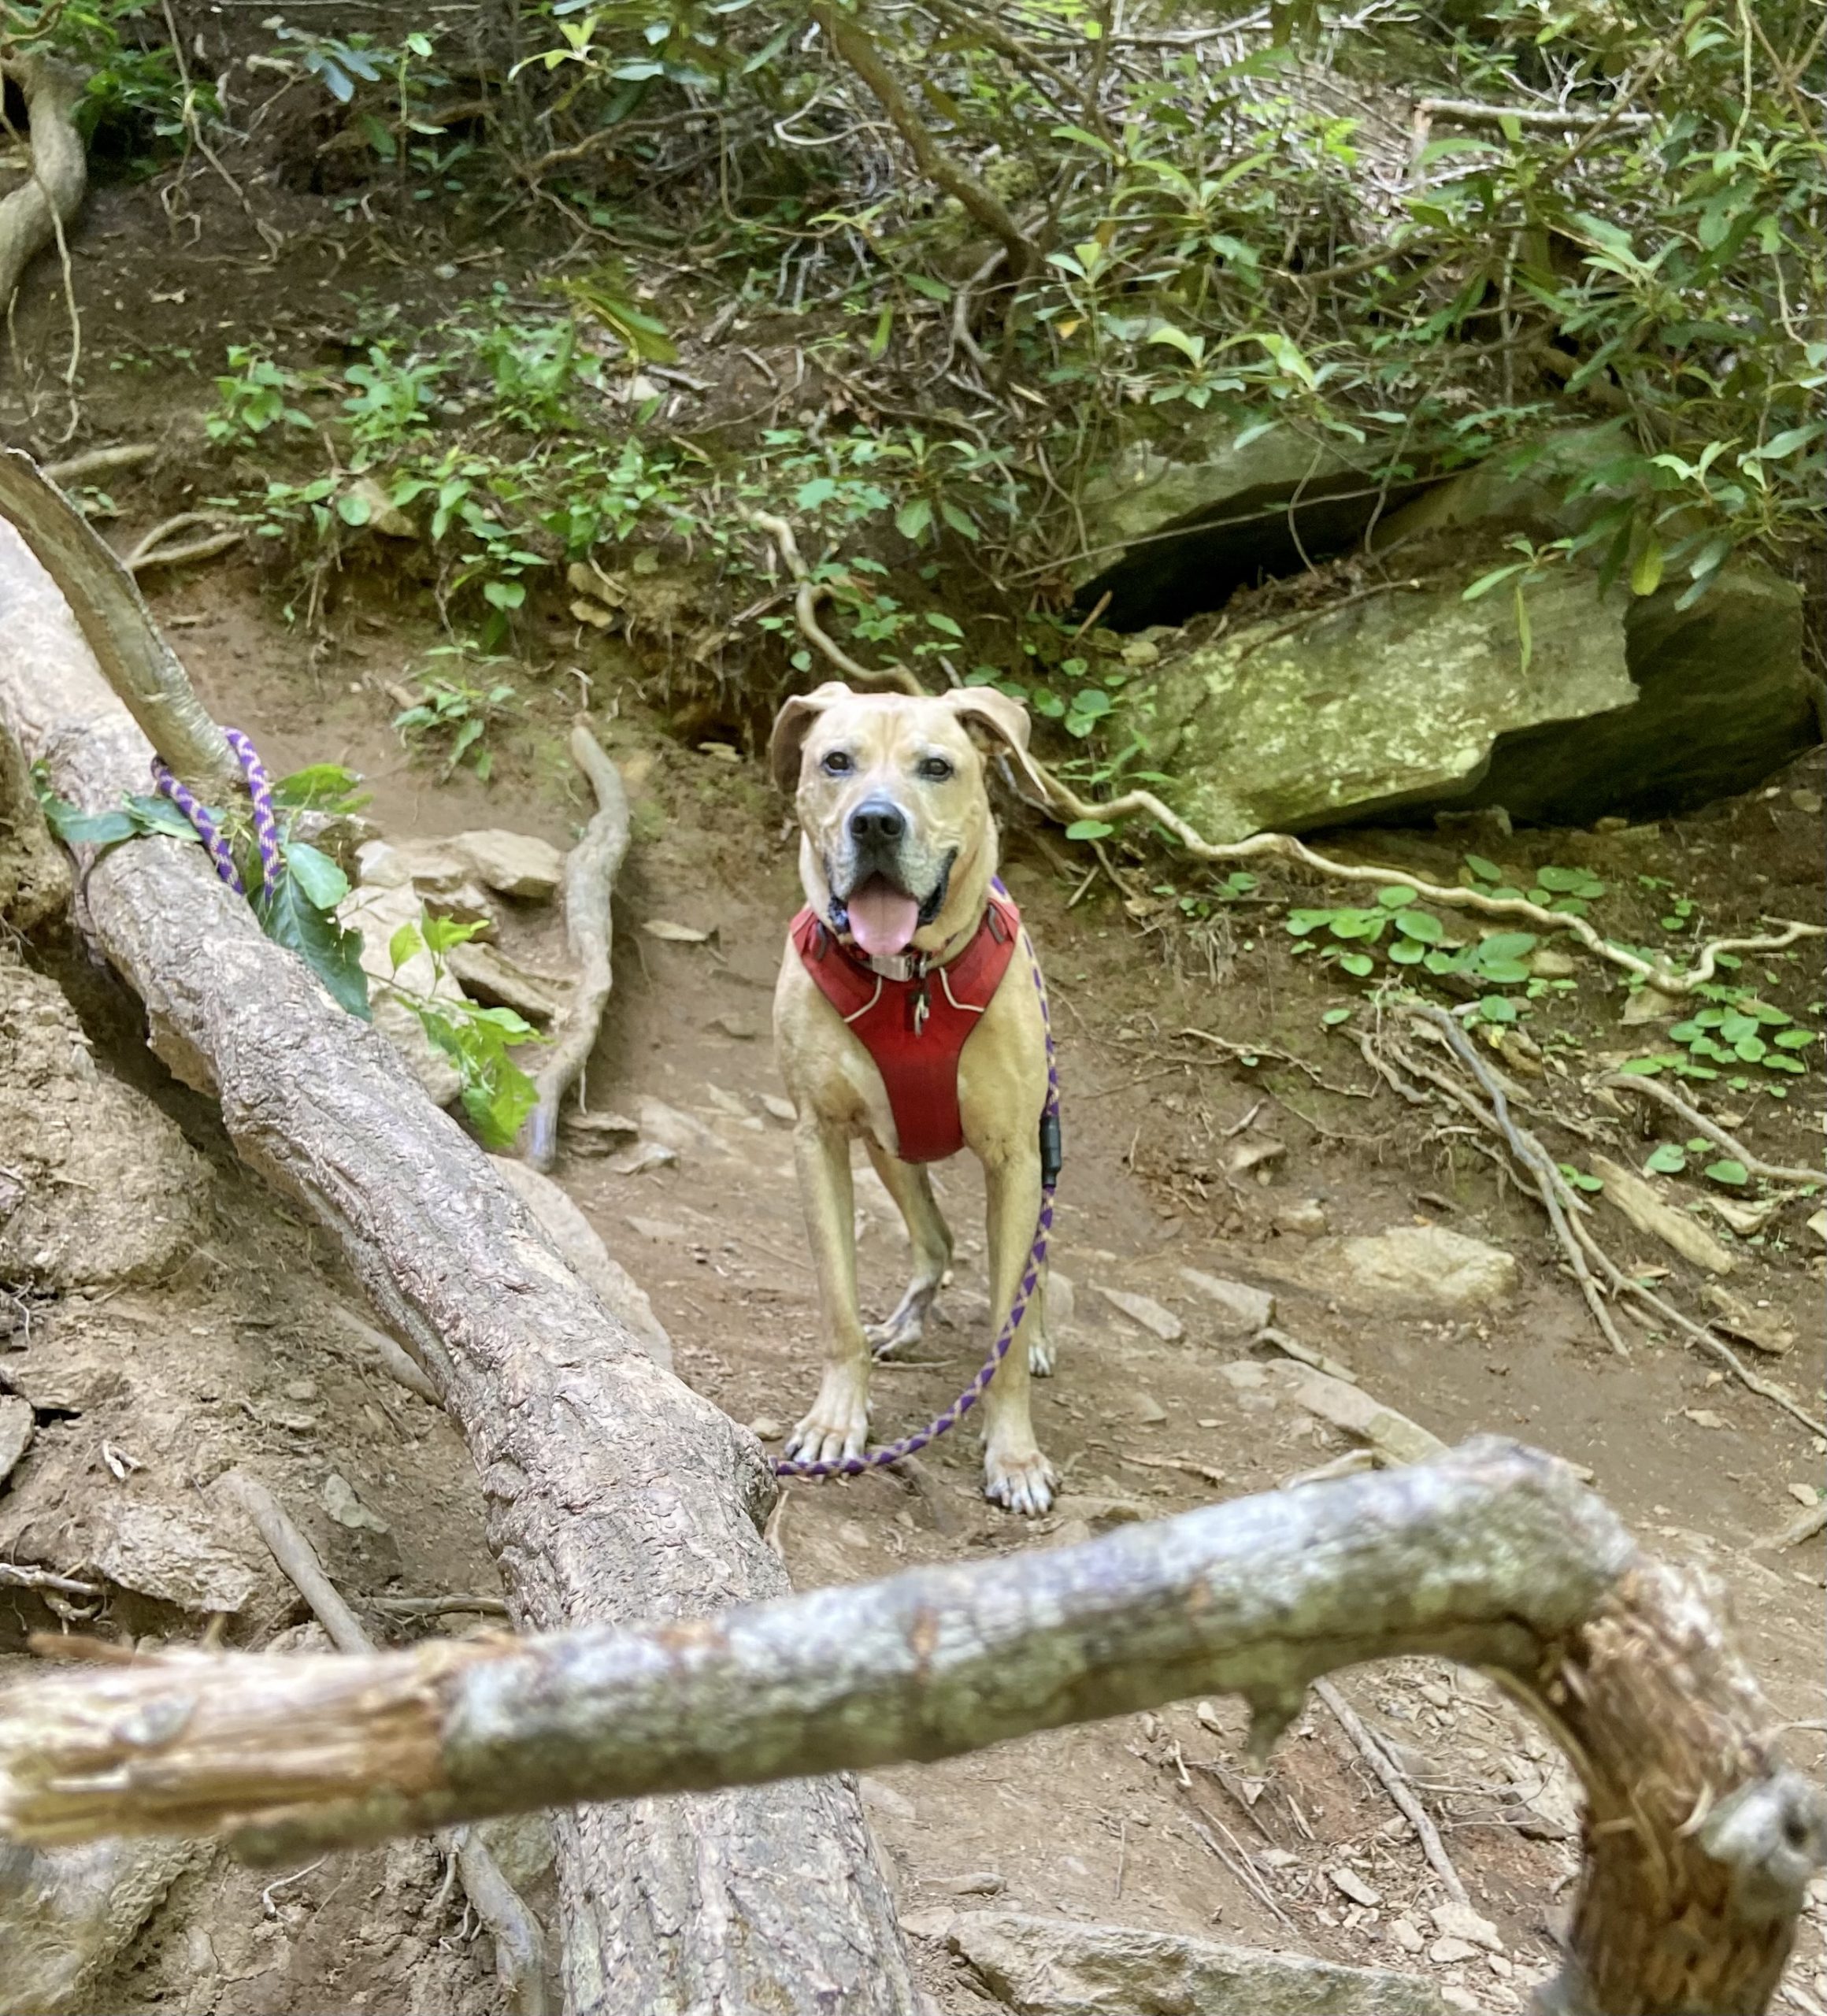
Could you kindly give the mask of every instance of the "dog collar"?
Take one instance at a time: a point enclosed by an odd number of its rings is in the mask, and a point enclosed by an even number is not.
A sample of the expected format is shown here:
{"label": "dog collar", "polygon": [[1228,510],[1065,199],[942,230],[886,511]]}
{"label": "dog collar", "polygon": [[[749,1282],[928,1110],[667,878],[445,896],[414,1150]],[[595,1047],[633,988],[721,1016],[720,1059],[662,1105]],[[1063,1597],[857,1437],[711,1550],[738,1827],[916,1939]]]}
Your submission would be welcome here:
{"label": "dog collar", "polygon": [[965,1146],[957,1083],[961,1054],[1004,976],[1021,928],[1019,910],[997,881],[975,931],[958,952],[941,963],[919,953],[888,960],[868,959],[849,946],[808,906],[792,920],[791,939],[809,975],[871,1056],[881,1076],[895,1121],[898,1158],[911,1163],[942,1160]]}

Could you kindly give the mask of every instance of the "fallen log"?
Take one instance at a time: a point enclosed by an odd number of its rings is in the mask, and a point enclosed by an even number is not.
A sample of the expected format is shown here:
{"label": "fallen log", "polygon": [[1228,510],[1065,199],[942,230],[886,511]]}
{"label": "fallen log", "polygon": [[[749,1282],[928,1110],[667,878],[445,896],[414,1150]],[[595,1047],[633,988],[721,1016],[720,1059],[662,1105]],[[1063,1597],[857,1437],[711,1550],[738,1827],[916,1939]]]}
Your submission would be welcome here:
{"label": "fallen log", "polygon": [[24,270],[35,254],[57,238],[81,205],[87,186],[87,159],[72,114],[84,90],[84,80],[72,69],[39,52],[0,61],[0,74],[18,84],[24,100],[29,129],[30,177],[0,202],[0,315],[9,312]]}
{"label": "fallen log", "polygon": [[[124,843],[85,865],[88,924],[96,944],[146,1002],[153,1048],[183,1080],[214,1094],[239,1154],[325,1223],[390,1330],[411,1345],[462,1430],[487,1495],[488,1532],[516,1623],[529,1631],[634,1618],[686,1618],[784,1591],[785,1573],[758,1532],[775,1487],[754,1440],[673,1377],[569,1267],[479,1147],[428,1100],[385,1040],[334,1006],[302,963],[263,936],[249,907],[218,882],[201,849],[154,836]],[[768,2010],[865,2015],[913,2010],[917,2001],[890,1895],[852,1786],[828,1777],[686,1801],[662,1797],[571,1810],[558,1825],[565,2003],[574,2011]],[[106,684],[62,595],[9,527],[0,524],[0,603],[9,616],[0,666],[0,718],[65,797],[93,810],[146,788],[151,748]],[[19,456],[0,457],[0,513],[26,500],[33,544],[58,580],[80,579],[77,613],[102,636],[111,666],[154,665],[168,702],[188,695],[175,658],[133,628],[137,604],[120,568],[97,560],[94,536]],[[175,767],[203,749],[164,751]]]}
{"label": "fallen log", "polygon": [[184,1653],[26,1681],[0,1699],[0,1831],[29,1842],[69,1843],[130,1830],[230,1833],[242,1851],[274,1861],[401,1832],[580,1799],[628,1798],[947,1755],[1030,1732],[1222,1690],[1242,1694],[1266,1742],[1295,1718],[1308,1684],[1337,1667],[1399,1655],[1437,1654],[1489,1673],[1563,1745],[1585,1784],[1583,1867],[1562,1973],[1547,2006],[1566,2016],[1756,2016],[1776,1990],[1812,1871],[1827,1858],[1827,1800],[1776,1754],[1778,1725],[1695,1577],[1644,1554],[1605,1505],[1553,1458],[1487,1437],[1425,1464],[1219,1505],[1077,1546],[813,1592],[698,1620],[511,1643],[447,1640],[369,1660]]}

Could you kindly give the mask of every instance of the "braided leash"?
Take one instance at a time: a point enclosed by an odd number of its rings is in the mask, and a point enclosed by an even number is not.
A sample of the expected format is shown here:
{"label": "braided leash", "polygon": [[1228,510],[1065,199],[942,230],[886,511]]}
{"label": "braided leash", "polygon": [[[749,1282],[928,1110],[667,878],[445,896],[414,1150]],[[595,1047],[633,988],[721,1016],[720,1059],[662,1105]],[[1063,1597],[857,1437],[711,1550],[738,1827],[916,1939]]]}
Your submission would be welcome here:
{"label": "braided leash", "polygon": [[1060,1163],[1060,1101],[1058,1075],[1048,1001],[1040,970],[1023,933],[1042,1015],[1047,1071],[1047,1088],[1041,1124],[1042,1196],[1035,1236],[1019,1286],[989,1356],[971,1382],[951,1405],[921,1432],[859,1456],[817,1462],[780,1459],[771,1466],[776,1477],[821,1480],[835,1476],[851,1476],[893,1464],[922,1450],[957,1425],[984,1395],[1010,1350],[1038,1287],[1046,1262],[1054,1216],[1054,1195]]}
{"label": "braided leash", "polygon": [[[236,729],[224,728],[224,735],[244,775],[251,800],[255,832],[261,864],[262,894],[269,900],[275,894],[282,876],[282,859],[269,776],[248,736]],[[228,840],[208,808],[155,755],[151,765],[155,792],[171,800],[190,821],[212,860],[220,879],[238,895],[246,893]]]}

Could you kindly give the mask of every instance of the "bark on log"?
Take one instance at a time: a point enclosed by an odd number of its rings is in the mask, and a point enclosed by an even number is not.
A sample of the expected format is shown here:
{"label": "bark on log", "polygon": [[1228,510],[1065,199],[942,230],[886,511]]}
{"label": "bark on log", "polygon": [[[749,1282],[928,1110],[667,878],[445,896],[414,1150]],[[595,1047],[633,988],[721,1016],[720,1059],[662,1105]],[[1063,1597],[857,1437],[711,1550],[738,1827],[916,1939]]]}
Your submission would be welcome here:
{"label": "bark on log", "polygon": [[[154,1048],[181,1078],[215,1094],[243,1158],[309,1206],[330,1228],[391,1329],[413,1341],[465,1435],[487,1495],[489,1532],[516,1621],[527,1630],[632,1618],[689,1618],[785,1589],[784,1572],[758,1531],[774,1485],[754,1440],[659,1367],[562,1260],[479,1148],[427,1099],[384,1040],[333,1006],[301,963],[263,936],[248,907],[218,883],[200,848],[156,836],[120,844],[93,864],[85,888],[94,939],[146,1003]],[[852,1786],[825,1778],[689,1801],[662,1797],[570,1811],[558,1826],[567,2003],[574,2010],[900,2012],[917,2007],[893,1905]],[[58,591],[10,531],[0,524],[0,600],[9,621],[0,665],[0,716],[66,796],[92,808],[145,787],[150,748],[102,679]],[[101,612],[116,636],[127,623],[117,595]],[[46,549],[61,573],[67,560],[54,537]],[[13,457],[6,506],[22,481]]]}
{"label": "bark on log", "polygon": [[1297,1712],[1306,1684],[1331,1669],[1393,1655],[1441,1654],[1490,1673],[1564,1745],[1587,1787],[1584,1862],[1566,1969],[1548,2006],[1588,2016],[1755,2016],[1776,1989],[1810,1873],[1823,1858],[1827,1803],[1774,1753],[1775,1721],[1694,1578],[1642,1554],[1610,1510],[1552,1458],[1486,1438],[1427,1465],[1233,1502],[1074,1547],[907,1575],[637,1631],[595,1630],[514,1645],[447,1642],[369,1661],[183,1654],[24,1683],[0,1702],[0,1829],[26,1840],[72,1841],[118,1829],[238,1830],[237,1846],[262,1859],[543,1803],[649,1794],[932,1757],[1215,1690],[1242,1693],[1270,1737]]}
{"label": "bark on log", "polygon": [[54,240],[61,225],[69,222],[81,204],[87,186],[86,157],[71,115],[84,87],[79,74],[41,54],[9,59],[0,69],[19,84],[26,104],[30,132],[31,178],[0,201],[0,316],[8,312],[25,269],[36,253]]}

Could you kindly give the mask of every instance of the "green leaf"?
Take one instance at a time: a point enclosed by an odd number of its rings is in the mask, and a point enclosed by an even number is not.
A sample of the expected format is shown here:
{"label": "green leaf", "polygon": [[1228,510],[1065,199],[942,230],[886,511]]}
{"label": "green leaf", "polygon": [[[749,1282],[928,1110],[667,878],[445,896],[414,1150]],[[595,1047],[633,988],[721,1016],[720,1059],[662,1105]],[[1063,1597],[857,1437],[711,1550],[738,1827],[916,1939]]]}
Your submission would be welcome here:
{"label": "green leaf", "polygon": [[1680,1058],[1662,1056],[1630,1058],[1619,1066],[1621,1074],[1629,1075],[1656,1076],[1666,1066],[1682,1062]]}
{"label": "green leaf", "polygon": [[1480,965],[1489,961],[1514,961],[1521,959],[1533,951],[1540,943],[1536,934],[1525,932],[1499,932],[1479,940],[1477,951]]}
{"label": "green leaf", "polygon": [[948,302],[953,298],[953,288],[947,284],[917,273],[903,272],[899,276],[904,284],[917,294],[939,302]]}
{"label": "green leaf", "polygon": [[350,800],[358,792],[362,780],[358,773],[337,763],[323,763],[307,766],[274,782],[272,795],[276,806],[345,811],[354,809]]}
{"label": "green leaf", "polygon": [[1632,567],[1629,582],[1633,593],[1640,598],[1652,595],[1660,585],[1663,571],[1665,556],[1660,541],[1652,534]]}
{"label": "green leaf", "polygon": [[897,530],[910,540],[917,543],[932,524],[933,515],[931,503],[924,498],[917,498],[904,504],[895,514],[895,521]]}
{"label": "green leaf", "polygon": [[962,640],[965,633],[954,618],[943,612],[928,611],[925,615],[925,620],[928,627],[952,638]]}
{"label": "green leaf", "polygon": [[1103,839],[1116,831],[1113,825],[1095,819],[1088,818],[1074,821],[1065,829],[1065,837],[1069,840],[1088,841]]}
{"label": "green leaf", "polygon": [[1815,1040],[1814,1032],[1802,1028],[1788,1028],[1780,1031],[1774,1038],[1775,1044],[1783,1051],[1799,1051],[1809,1047]]}
{"label": "green leaf", "polygon": [[358,961],[362,943],[358,933],[344,929],[309,901],[296,875],[287,869],[270,899],[262,894],[254,899],[255,911],[268,936],[301,956],[341,1006],[361,1020],[371,1019],[366,976]]}
{"label": "green leaf", "polygon": [[1578,890],[1590,878],[1587,871],[1582,869],[1571,869],[1548,865],[1537,871],[1536,880],[1543,889],[1556,893],[1570,893]]}
{"label": "green leaf", "polygon": [[1793,1055],[1773,1050],[1761,1060],[1762,1069],[1792,1074],[1804,1074],[1807,1067],[1801,1059]]}
{"label": "green leaf", "polygon": [[1519,1020],[1520,1012],[1516,1004],[1505,996],[1487,995],[1481,997],[1478,1003],[1478,1014],[1484,1021],[1495,1024],[1514,1024]]}
{"label": "green leaf", "polygon": [[1677,1175],[1685,1171],[1688,1162],[1687,1150],[1677,1143],[1663,1143],[1652,1151],[1644,1165],[1646,1173],[1658,1174]]}
{"label": "green leaf", "polygon": [[1290,934],[1298,937],[1306,936],[1314,931],[1332,922],[1335,913],[1329,910],[1295,910],[1289,913],[1285,921],[1285,928]]}
{"label": "green leaf", "polygon": [[1492,884],[1500,884],[1503,879],[1502,871],[1496,864],[1481,856],[1469,854],[1465,857],[1465,865],[1476,878]]}
{"label": "green leaf", "polygon": [[1418,901],[1417,891],[1406,886],[1387,885],[1378,891],[1377,899],[1380,905],[1386,909],[1399,910]]}
{"label": "green leaf", "polygon": [[1464,591],[1462,599],[1468,602],[1479,599],[1506,580],[1521,572],[1527,563],[1516,562],[1496,569],[1480,578]]}
{"label": "green leaf", "polygon": [[344,492],[336,498],[335,509],[338,517],[346,524],[353,528],[359,528],[369,524],[372,514],[372,506],[368,497],[358,492]]}
{"label": "green leaf", "polygon": [[418,925],[409,922],[401,925],[391,936],[388,944],[389,964],[395,973],[424,947],[424,940]]}
{"label": "green leaf", "polygon": [[867,354],[872,362],[879,361],[886,351],[891,336],[894,314],[892,304],[885,304],[880,310],[874,332],[867,347]]}
{"label": "green leaf", "polygon": [[1330,1027],[1337,1026],[1349,1020],[1354,1011],[1350,1006],[1339,1006],[1326,1010],[1321,1018],[1323,1025]]}
{"label": "green leaf", "polygon": [[158,833],[196,843],[200,836],[189,818],[172,800],[154,795],[128,795],[123,802],[137,832]]}
{"label": "green leaf", "polygon": [[794,495],[796,507],[803,510],[816,510],[836,495],[839,484],[828,475],[813,479],[801,485]]}
{"label": "green leaf", "polygon": [[1388,957],[1396,965],[1406,966],[1421,964],[1427,956],[1425,947],[1411,938],[1400,936],[1388,947]]}
{"label": "green leaf", "polygon": [[1744,1163],[1735,1158],[1726,1158],[1707,1164],[1704,1173],[1712,1180],[1722,1184],[1741,1187],[1749,1181],[1748,1172]]}
{"label": "green leaf", "polygon": [[1520,674],[1525,678],[1529,670],[1532,657],[1532,632],[1522,583],[1519,580],[1514,589],[1514,606],[1518,634],[1520,653]]}
{"label": "green leaf", "polygon": [[41,795],[40,802],[46,822],[55,837],[67,846],[85,845],[107,847],[133,836],[138,829],[132,816],[123,809],[98,813],[84,813],[68,800],[48,794]]}
{"label": "green leaf", "polygon": [[306,843],[294,841],[285,843],[283,851],[287,864],[309,902],[321,910],[332,911],[349,895],[350,884],[342,869],[328,856]]}
{"label": "green leaf", "polygon": [[1351,952],[1342,954],[1338,962],[1344,971],[1357,977],[1366,977],[1373,972],[1375,962],[1369,954]]}
{"label": "green leaf", "polygon": [[1442,919],[1425,909],[1410,907],[1399,912],[1395,920],[1396,929],[1405,937],[1426,944],[1437,944],[1443,936],[1445,927]]}
{"label": "green leaf", "polygon": [[1769,1047],[1760,1036],[1751,1036],[1740,1039],[1732,1046],[1733,1054],[1740,1061],[1748,1063],[1758,1063],[1769,1052]]}

